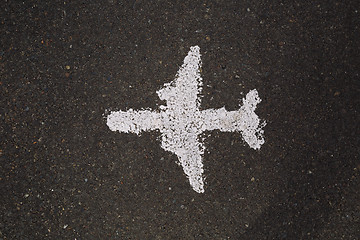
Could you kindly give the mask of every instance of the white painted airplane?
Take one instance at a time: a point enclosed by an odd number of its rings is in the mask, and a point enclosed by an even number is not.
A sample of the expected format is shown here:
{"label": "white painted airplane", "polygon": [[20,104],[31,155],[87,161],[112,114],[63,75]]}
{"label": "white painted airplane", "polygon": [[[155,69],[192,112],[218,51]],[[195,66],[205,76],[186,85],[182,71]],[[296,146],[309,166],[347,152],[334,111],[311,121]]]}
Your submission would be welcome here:
{"label": "white painted airplane", "polygon": [[182,167],[192,187],[197,193],[204,193],[204,182],[202,157],[204,153],[204,146],[198,137],[202,132],[218,129],[221,131],[230,132],[238,131],[242,133],[243,138],[252,149],[259,149],[264,142],[263,133],[262,129],[266,122],[261,123],[258,117],[255,113],[256,106],[261,100],[256,89],[250,91],[243,100],[243,104],[238,111],[226,111],[224,107],[219,109],[209,109],[200,111],[200,93],[202,88],[200,49],[197,45],[189,49],[190,50],[178,72],[174,80],[170,83],[165,84],[163,88],[157,92],[160,99],[166,101],[166,105],[161,105],[158,110],[153,111],[149,110],[132,110],[111,112],[107,118],[107,124],[110,130],[128,133],[134,133],[139,134],[143,131],[158,130],[161,132],[161,144],[162,148],[176,154]]}

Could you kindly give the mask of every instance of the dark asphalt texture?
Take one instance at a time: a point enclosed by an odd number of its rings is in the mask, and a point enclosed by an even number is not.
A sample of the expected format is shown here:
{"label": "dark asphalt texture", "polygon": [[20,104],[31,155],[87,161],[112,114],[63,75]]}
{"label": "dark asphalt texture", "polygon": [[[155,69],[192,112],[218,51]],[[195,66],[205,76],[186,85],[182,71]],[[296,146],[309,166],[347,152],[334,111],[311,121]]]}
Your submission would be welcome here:
{"label": "dark asphalt texture", "polygon": [[[142,0],[66,1],[20,1],[2,0],[0,11],[0,131],[1,135],[0,160],[0,239],[258,239],[360,239],[359,83],[360,65],[360,4],[356,1],[253,1],[146,1]],[[251,150],[238,133],[208,132],[205,139],[206,151],[204,158],[206,182],[204,195],[192,190],[181,167],[176,164],[177,156],[160,148],[159,132],[147,132],[141,136],[111,132],[107,126],[105,116],[109,110],[150,108],[155,109],[162,103],[155,94],[163,84],[172,81],[192,45],[200,45],[203,64],[202,75],[204,82],[202,109],[226,107],[227,111],[238,109],[240,101],[249,90],[256,88],[262,100],[255,113],[266,122],[265,132],[266,142],[259,151]]]}

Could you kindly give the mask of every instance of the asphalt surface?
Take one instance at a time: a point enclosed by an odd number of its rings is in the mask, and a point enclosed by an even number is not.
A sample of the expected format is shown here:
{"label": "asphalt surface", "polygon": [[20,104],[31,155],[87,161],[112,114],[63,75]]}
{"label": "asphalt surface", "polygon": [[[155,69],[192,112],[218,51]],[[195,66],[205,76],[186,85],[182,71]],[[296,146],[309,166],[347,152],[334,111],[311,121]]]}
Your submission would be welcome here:
{"label": "asphalt surface", "polygon": [[[2,1],[0,11],[0,131],[1,135],[0,156],[0,239],[360,239],[359,83],[360,7],[357,1],[127,1]],[[202,74],[204,85],[201,109],[226,107],[227,111],[238,109],[240,101],[249,90],[257,88],[261,101],[255,113],[266,122],[265,143],[259,151],[251,150],[237,133],[210,132],[206,134],[204,163],[206,180],[205,193],[199,194],[193,191],[175,155],[161,149],[158,132],[147,132],[140,136],[109,131],[105,117],[109,110],[156,108],[162,103],[155,94],[163,84],[172,81],[190,47],[200,45],[203,63]]]}

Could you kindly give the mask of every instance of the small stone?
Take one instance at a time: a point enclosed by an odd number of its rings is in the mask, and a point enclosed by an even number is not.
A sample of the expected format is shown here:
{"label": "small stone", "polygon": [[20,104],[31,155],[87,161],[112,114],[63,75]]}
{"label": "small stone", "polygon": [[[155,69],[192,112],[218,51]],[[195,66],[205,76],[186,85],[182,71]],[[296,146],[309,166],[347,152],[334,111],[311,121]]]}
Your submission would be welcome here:
{"label": "small stone", "polygon": [[71,67],[68,65],[67,64],[65,68],[68,70],[70,70]]}
{"label": "small stone", "polygon": [[255,180],[254,176],[253,178],[252,176],[251,181],[254,182]]}

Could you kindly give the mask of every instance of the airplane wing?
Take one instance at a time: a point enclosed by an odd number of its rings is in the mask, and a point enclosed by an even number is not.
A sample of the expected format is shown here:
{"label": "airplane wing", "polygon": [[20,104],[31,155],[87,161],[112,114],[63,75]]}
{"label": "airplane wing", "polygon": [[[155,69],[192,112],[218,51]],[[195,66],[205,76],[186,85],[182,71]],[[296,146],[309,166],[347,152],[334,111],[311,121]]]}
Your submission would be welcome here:
{"label": "airplane wing", "polygon": [[[203,193],[204,191],[203,166],[202,159],[202,155],[201,155],[199,150],[197,149],[185,149],[185,151],[180,154],[177,154],[181,165],[183,168],[184,172],[187,176],[189,180],[191,187],[192,185],[193,190],[199,193]],[[194,145],[193,147],[195,148],[198,146]]]}
{"label": "airplane wing", "polygon": [[182,134],[171,132],[166,133],[162,133],[162,147],[166,150],[176,154],[183,169],[194,191],[200,193],[204,193],[203,165],[202,160],[202,156],[204,152],[204,147],[198,140],[197,133],[182,132]]}
{"label": "airplane wing", "polygon": [[188,55],[184,59],[184,61],[177,73],[175,80],[169,83],[165,84],[163,88],[156,92],[161,100],[166,100],[168,107],[172,106],[183,107],[194,109],[200,105],[200,101],[198,98],[198,94],[201,92],[202,80],[200,73],[201,61],[200,48],[197,46],[195,46],[190,48]]}

